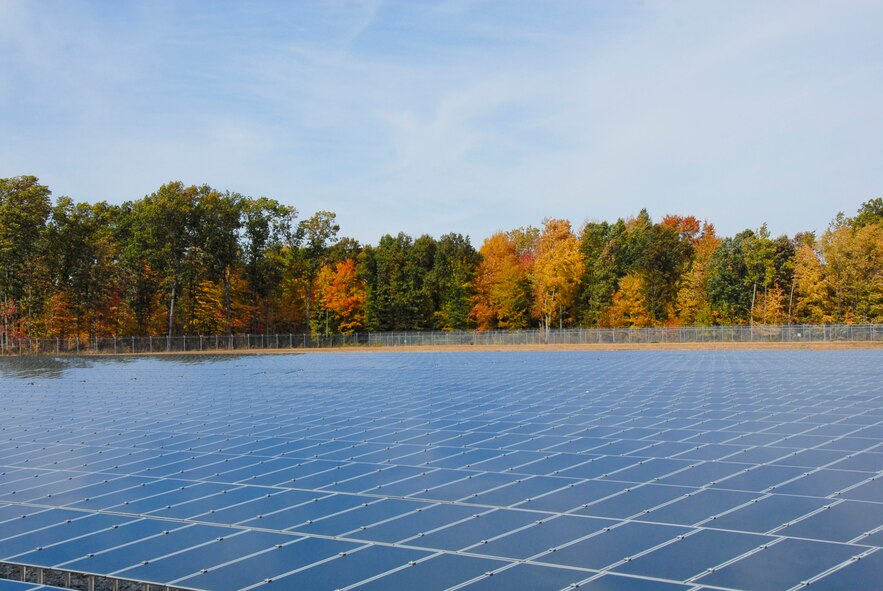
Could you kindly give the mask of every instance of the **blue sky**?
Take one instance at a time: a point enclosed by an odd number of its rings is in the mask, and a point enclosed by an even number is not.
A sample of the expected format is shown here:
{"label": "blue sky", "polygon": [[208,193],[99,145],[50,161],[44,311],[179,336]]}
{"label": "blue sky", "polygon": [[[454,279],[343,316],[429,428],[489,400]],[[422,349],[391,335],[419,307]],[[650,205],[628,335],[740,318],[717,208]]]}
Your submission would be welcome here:
{"label": "blue sky", "polygon": [[387,232],[470,234],[476,244],[495,230],[540,223],[546,215],[581,222],[632,215],[645,206],[654,218],[673,212],[708,218],[726,235],[767,221],[774,234],[824,228],[838,210],[853,212],[861,202],[883,193],[883,4],[879,0],[725,2],[708,0],[575,2],[387,1],[245,2],[92,2],[0,0],[0,177],[34,173],[58,195],[115,202],[142,197],[172,179],[281,200],[308,215],[321,208],[336,211],[344,233],[371,243]]}

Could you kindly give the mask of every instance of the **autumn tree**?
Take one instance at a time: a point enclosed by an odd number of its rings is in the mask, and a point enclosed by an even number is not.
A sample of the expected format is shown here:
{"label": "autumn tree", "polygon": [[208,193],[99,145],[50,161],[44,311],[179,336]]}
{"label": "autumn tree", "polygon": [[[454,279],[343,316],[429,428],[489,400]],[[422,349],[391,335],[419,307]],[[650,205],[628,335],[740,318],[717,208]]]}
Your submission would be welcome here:
{"label": "autumn tree", "polygon": [[678,236],[682,240],[696,246],[702,238],[707,232],[708,223],[701,222],[693,216],[683,216],[670,214],[663,217],[660,223],[661,226],[672,229]]}
{"label": "autumn tree", "polygon": [[825,280],[831,291],[833,314],[837,321],[848,322],[880,322],[883,318],[883,223],[869,223],[858,226],[848,222],[832,226],[822,237],[821,248],[825,263]]}
{"label": "autumn tree", "polygon": [[833,321],[830,289],[826,281],[824,268],[814,233],[807,233],[795,240],[796,244],[792,289],[790,296],[791,303],[790,307],[796,320],[801,323],[827,323]]}
{"label": "autumn tree", "polygon": [[527,226],[514,229],[506,233],[507,238],[515,249],[518,256],[525,268],[530,268],[535,260],[541,232],[538,228],[531,226]]}
{"label": "autumn tree", "polygon": [[644,284],[645,279],[637,272],[633,271],[624,276],[619,283],[619,288],[613,296],[611,304],[605,311],[601,322],[604,326],[638,328],[652,326],[653,318],[646,299],[647,288]]}
{"label": "autumn tree", "polygon": [[[201,195],[195,211],[195,244],[203,258],[206,271],[206,279],[215,285],[221,285],[223,309],[223,331],[229,334],[233,332],[233,288],[240,259],[240,233],[243,227],[243,211],[247,201],[242,195],[235,193],[211,191]],[[207,299],[214,300],[214,291],[202,279],[197,287],[199,294],[197,298],[203,302],[197,315],[202,317]],[[218,330],[214,320],[212,320],[212,334]],[[200,320],[201,327],[206,325]],[[209,298],[210,291],[213,295]]]}
{"label": "autumn tree", "polygon": [[326,331],[332,329],[336,332],[350,334],[362,328],[364,324],[364,309],[366,298],[365,283],[357,274],[355,261],[351,258],[331,265],[326,265],[321,268],[316,278],[316,287],[321,308],[330,315],[330,326]]}
{"label": "autumn tree", "polygon": [[474,290],[473,303],[470,315],[480,330],[499,329],[524,329],[528,324],[530,284],[526,269],[515,245],[504,233],[498,232],[485,240],[480,250],[480,260],[473,285]]}
{"label": "autumn tree", "polygon": [[548,332],[554,320],[563,321],[564,314],[574,302],[580,286],[580,280],[585,268],[579,247],[579,242],[572,233],[570,223],[566,220],[546,219],[538,241],[536,258],[531,271],[531,280],[533,285],[535,314],[540,318],[544,330]]}
{"label": "autumn tree", "polygon": [[711,260],[721,241],[716,235],[714,226],[705,221],[698,236],[688,238],[694,245],[693,257],[689,268],[683,276],[676,298],[677,320],[682,325],[702,325],[707,326],[714,323],[714,316],[709,296],[709,282],[711,274]]}
{"label": "autumn tree", "polygon": [[297,228],[297,234],[299,245],[292,253],[294,273],[299,274],[303,288],[305,307],[305,323],[311,333],[312,315],[311,308],[313,297],[314,284],[319,271],[327,261],[329,248],[337,241],[339,226],[336,222],[336,214],[328,211],[319,211],[309,218],[301,221]]}
{"label": "autumn tree", "polygon": [[216,335],[225,332],[229,332],[230,318],[225,302],[225,287],[208,279],[203,279],[194,286],[191,296],[193,301],[192,306],[192,312],[186,326],[188,333],[200,335]]}

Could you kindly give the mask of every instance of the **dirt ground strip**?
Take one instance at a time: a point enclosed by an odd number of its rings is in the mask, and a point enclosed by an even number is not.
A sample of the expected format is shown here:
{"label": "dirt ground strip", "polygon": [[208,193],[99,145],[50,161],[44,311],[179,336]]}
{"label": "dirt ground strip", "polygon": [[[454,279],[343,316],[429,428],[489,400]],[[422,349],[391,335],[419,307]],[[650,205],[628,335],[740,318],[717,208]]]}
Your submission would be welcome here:
{"label": "dirt ground strip", "polygon": [[[336,353],[387,353],[486,352],[543,351],[616,351],[633,350],[637,351],[676,350],[809,350],[817,351],[838,350],[883,350],[883,342],[819,342],[798,343],[790,342],[713,342],[681,343],[626,343],[497,345],[401,346],[354,346],[327,348],[238,349],[234,350],[175,351],[169,352],[135,353],[134,356],[157,355],[268,355],[291,354]],[[133,353],[92,353],[84,352],[79,355],[108,356],[131,356]]]}

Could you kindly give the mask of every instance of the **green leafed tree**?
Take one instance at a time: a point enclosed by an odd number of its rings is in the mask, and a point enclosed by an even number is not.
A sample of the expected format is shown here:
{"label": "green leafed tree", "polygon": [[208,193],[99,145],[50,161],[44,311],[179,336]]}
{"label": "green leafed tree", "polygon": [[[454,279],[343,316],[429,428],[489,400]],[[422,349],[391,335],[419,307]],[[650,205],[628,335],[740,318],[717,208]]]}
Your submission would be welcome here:
{"label": "green leafed tree", "polygon": [[329,211],[319,211],[309,218],[303,220],[298,224],[297,231],[299,246],[293,253],[293,266],[295,273],[300,275],[299,284],[303,286],[303,294],[305,306],[305,323],[310,332],[316,332],[313,315],[313,306],[315,282],[320,269],[330,261],[330,249],[337,241],[337,235],[340,229],[336,221],[336,214]]}
{"label": "green leafed tree", "polygon": [[284,205],[270,198],[261,197],[254,199],[247,199],[243,205],[243,223],[241,231],[240,244],[241,255],[250,294],[251,319],[249,325],[249,332],[268,332],[270,329],[274,295],[278,294],[287,264],[285,253],[295,249],[298,243],[293,223],[297,216],[297,210],[293,207]]}
{"label": "green leafed tree", "polygon": [[117,324],[124,315],[124,311],[113,305],[119,280],[117,262],[120,256],[121,246],[114,231],[121,209],[103,202],[92,205],[85,203],[74,203],[70,198],[60,197],[53,208],[47,231],[48,257],[51,262],[53,285],[69,295],[71,312],[75,318],[77,333],[85,333],[93,338],[100,333],[116,332],[122,327]]}
{"label": "green leafed tree", "polygon": [[474,294],[474,281],[480,258],[467,237],[452,233],[441,236],[435,247],[435,255],[427,279],[428,286],[434,296],[436,327],[443,330],[464,329],[472,325],[469,315]]}
{"label": "green leafed tree", "polygon": [[360,258],[359,272],[366,282],[366,327],[370,330],[424,330],[433,326],[434,310],[432,294],[427,281],[435,256],[435,242],[430,236],[422,236],[415,240],[403,232],[396,236],[386,235],[381,238],[377,246],[365,248]]}
{"label": "green leafed tree", "polygon": [[36,303],[34,293],[41,281],[40,272],[43,267],[38,259],[45,254],[45,226],[51,209],[50,190],[33,176],[19,176],[0,180],[0,288],[2,292],[2,306],[3,338],[7,338],[13,328],[18,328],[24,320],[26,333],[29,327],[28,317],[33,314]]}

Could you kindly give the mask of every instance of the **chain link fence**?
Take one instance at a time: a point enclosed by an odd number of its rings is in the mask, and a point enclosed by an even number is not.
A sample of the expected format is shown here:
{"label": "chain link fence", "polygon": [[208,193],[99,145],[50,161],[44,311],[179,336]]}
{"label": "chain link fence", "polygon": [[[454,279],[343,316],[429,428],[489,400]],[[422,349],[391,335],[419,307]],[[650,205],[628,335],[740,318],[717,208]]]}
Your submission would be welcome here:
{"label": "chain link fence", "polygon": [[110,354],[149,354],[153,353],[307,349],[323,349],[347,347],[401,347],[541,345],[627,344],[673,343],[677,344],[710,343],[802,343],[825,342],[883,342],[883,324],[854,324],[850,325],[755,325],[696,327],[614,328],[580,328],[540,330],[367,332],[351,334],[271,334],[164,336],[118,336],[89,338],[16,338],[0,336],[0,355]]}

